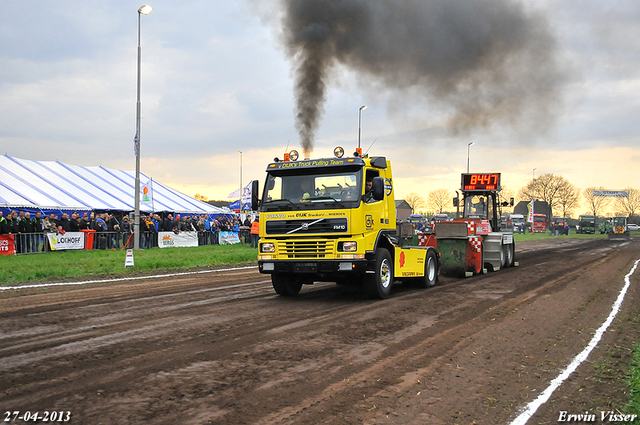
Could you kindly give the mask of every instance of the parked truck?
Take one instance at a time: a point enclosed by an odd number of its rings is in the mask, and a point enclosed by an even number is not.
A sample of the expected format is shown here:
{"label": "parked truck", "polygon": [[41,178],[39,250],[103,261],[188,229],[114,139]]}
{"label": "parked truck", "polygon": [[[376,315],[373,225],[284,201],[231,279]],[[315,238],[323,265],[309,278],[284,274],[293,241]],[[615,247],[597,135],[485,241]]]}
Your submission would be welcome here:
{"label": "parked truck", "polygon": [[596,227],[596,217],[592,215],[580,215],[577,227],[577,232],[581,234],[594,234]]}
{"label": "parked truck", "polygon": [[[261,273],[270,274],[274,291],[283,296],[296,296],[303,285],[321,281],[360,285],[371,297],[384,298],[389,296],[395,279],[414,283],[421,287],[429,287],[436,284],[439,271],[439,260],[436,248],[429,246],[412,246],[413,235],[412,224],[408,222],[396,223],[395,190],[390,161],[381,156],[370,157],[357,150],[353,157],[344,157],[344,150],[338,147],[334,151],[334,158],[295,160],[297,153],[291,152],[284,162],[277,159],[268,165],[266,180],[261,200],[253,199],[253,206],[259,209],[260,215],[258,266]],[[257,193],[257,180],[253,184],[253,193]]]}

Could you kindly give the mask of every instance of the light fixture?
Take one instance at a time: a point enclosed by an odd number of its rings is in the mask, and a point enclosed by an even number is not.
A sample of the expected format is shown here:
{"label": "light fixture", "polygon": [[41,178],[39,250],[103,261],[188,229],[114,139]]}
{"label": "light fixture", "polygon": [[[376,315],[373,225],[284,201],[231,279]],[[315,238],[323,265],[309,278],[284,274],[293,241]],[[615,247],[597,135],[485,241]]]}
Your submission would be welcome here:
{"label": "light fixture", "polygon": [[140,14],[147,15],[153,11],[153,7],[152,7],[149,5],[144,5],[140,7],[138,11]]}

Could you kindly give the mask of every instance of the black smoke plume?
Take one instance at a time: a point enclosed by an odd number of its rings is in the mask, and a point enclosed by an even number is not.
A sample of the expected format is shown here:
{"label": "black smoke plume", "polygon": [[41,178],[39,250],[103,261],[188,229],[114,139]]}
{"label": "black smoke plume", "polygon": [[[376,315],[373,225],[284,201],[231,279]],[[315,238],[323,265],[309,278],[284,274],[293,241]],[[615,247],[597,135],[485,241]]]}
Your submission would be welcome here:
{"label": "black smoke plume", "polygon": [[378,93],[386,92],[396,99],[403,97],[426,100],[443,106],[449,111],[448,126],[455,132],[488,126],[497,121],[513,125],[524,120],[533,128],[541,129],[551,123],[559,102],[559,91],[563,78],[556,56],[556,45],[548,24],[542,15],[525,9],[523,5],[511,0],[279,0],[283,9],[283,40],[295,72],[296,127],[300,135],[303,151],[307,157],[313,148],[314,136],[324,111],[323,107],[332,69],[339,64],[356,71],[364,79],[360,83]]}

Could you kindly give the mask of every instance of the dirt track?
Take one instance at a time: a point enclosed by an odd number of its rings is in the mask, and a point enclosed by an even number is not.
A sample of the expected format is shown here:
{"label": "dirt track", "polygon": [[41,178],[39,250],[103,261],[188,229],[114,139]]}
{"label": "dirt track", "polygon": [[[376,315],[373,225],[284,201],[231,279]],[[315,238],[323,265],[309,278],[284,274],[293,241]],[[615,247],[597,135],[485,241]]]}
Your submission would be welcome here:
{"label": "dirt track", "polygon": [[[0,292],[0,411],[70,411],[73,424],[376,424],[507,424],[527,402],[532,401],[587,344],[595,331],[605,321],[631,267],[640,256],[640,241],[556,239],[519,245],[516,254],[520,267],[466,279],[441,278],[439,285],[426,291],[397,284],[390,300],[368,300],[358,289],[322,283],[305,287],[297,298],[275,296],[269,279],[253,268],[178,277],[113,283]],[[593,366],[610,358],[624,365],[626,355],[608,356],[613,347],[629,346],[640,337],[640,271],[631,276],[632,283],[618,318],[589,358],[528,423],[556,423],[560,410],[578,413],[618,408],[627,399],[613,371],[608,375]]]}

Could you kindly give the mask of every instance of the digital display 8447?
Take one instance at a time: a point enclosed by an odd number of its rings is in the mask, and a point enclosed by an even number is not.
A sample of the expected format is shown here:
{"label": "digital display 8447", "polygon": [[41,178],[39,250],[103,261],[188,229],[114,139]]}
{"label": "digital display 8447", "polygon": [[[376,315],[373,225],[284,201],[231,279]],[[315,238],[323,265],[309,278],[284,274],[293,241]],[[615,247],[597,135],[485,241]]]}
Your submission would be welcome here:
{"label": "digital display 8447", "polygon": [[500,190],[500,173],[472,173],[470,174],[462,174],[462,189],[466,191],[481,190]]}

